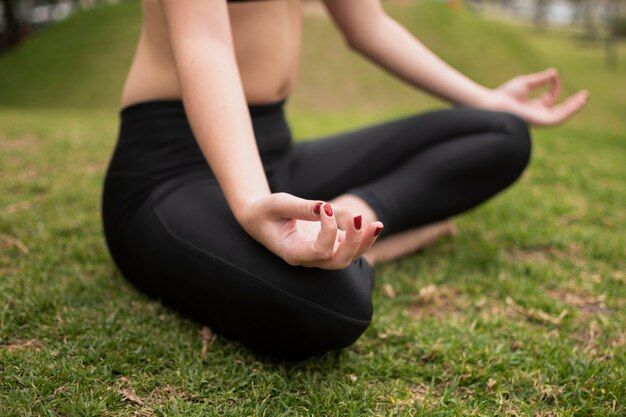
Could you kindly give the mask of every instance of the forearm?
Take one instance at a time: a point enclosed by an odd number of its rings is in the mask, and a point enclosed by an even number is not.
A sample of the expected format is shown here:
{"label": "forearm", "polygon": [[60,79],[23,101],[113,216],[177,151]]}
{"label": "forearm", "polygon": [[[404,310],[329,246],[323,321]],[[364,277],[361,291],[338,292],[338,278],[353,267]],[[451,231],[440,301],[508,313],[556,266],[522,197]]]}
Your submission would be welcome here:
{"label": "forearm", "polygon": [[230,51],[218,45],[204,44],[211,50],[211,54],[198,54],[184,58],[190,61],[180,69],[181,83],[185,108],[198,143],[216,177],[235,216],[239,218],[239,210],[249,205],[254,201],[270,193],[258,151],[245,99],[240,84],[237,67]]}
{"label": "forearm", "polygon": [[161,0],[166,13],[172,49],[174,56],[182,97],[187,115],[198,144],[217,179],[232,211],[241,224],[240,212],[254,202],[270,193],[258,151],[234,53],[227,10],[225,2],[216,0],[199,2],[195,0]]}
{"label": "forearm", "polygon": [[407,30],[393,19],[384,14],[371,21],[366,29],[351,36],[347,39],[351,47],[399,78],[438,97],[455,104],[480,107],[484,107],[489,103],[491,96],[491,90],[471,80],[447,64],[427,48]]}
{"label": "forearm", "polygon": [[[536,125],[552,125],[561,123],[573,115],[585,105],[589,95],[587,91],[581,90],[557,106],[560,84],[560,79],[556,70],[552,69],[546,71],[516,77],[494,89],[490,89],[472,81],[448,65],[429,50],[409,32],[386,14],[379,0],[323,0],[333,19],[351,47],[393,74],[413,85],[452,103],[469,106],[509,112],[517,115],[529,123]],[[535,99],[530,99],[531,91],[550,85],[550,89]]]}

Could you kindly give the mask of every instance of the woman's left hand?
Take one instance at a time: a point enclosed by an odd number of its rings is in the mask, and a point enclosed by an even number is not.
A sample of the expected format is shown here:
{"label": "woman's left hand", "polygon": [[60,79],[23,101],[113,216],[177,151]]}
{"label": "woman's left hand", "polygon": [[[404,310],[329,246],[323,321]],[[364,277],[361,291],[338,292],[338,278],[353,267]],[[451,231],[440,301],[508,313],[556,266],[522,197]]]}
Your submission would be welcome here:
{"label": "woman's left hand", "polygon": [[[561,103],[557,104],[561,82],[557,69],[551,68],[541,72],[518,76],[506,82],[493,90],[492,102],[487,106],[491,109],[510,112],[519,116],[531,124],[541,126],[550,126],[562,123],[578,112],[588,102],[589,94],[586,90],[581,90],[569,97]],[[549,85],[549,90],[534,99],[530,99],[532,91]]]}

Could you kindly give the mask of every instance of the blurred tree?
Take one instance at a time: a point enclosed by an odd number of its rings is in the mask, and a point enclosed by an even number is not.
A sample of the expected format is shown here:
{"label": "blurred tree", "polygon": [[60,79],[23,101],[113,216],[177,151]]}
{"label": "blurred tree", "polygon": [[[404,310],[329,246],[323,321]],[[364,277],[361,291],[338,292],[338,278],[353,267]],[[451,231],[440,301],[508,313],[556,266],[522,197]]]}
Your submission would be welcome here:
{"label": "blurred tree", "polygon": [[25,28],[17,17],[15,11],[15,7],[14,0],[0,0],[0,4],[2,4],[5,23],[5,30],[1,38],[2,42],[0,42],[0,50],[7,49],[19,43],[25,35]]}
{"label": "blurred tree", "polygon": [[91,8],[101,3],[116,3],[118,0],[0,0],[0,30],[4,29],[0,34],[0,52],[8,49],[20,43],[30,32],[57,20],[67,17],[73,9],[82,8]]}
{"label": "blurred tree", "polygon": [[606,61],[608,66],[613,67],[617,66],[618,62],[618,41],[620,35],[624,36],[625,34],[621,34],[620,25],[623,21],[620,15],[620,0],[609,0],[607,7],[607,32],[605,45],[606,55]]}
{"label": "blurred tree", "polygon": [[584,36],[589,39],[597,39],[598,35],[599,35],[598,30],[595,13],[595,9],[598,3],[597,0],[572,0],[573,5],[578,9],[579,13],[579,19],[585,31]]}
{"label": "blurred tree", "polygon": [[547,27],[548,19],[548,15],[547,17],[549,6],[550,0],[536,0],[535,4],[534,23],[537,29],[543,30]]}

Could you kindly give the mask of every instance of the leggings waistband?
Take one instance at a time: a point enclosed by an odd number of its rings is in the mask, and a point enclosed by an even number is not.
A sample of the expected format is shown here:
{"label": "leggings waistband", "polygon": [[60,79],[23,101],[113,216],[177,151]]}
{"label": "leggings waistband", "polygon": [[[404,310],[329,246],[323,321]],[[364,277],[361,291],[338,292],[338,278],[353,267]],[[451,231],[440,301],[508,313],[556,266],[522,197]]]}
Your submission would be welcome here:
{"label": "leggings waistband", "polygon": [[[177,115],[186,116],[185,110],[182,100],[178,99],[164,99],[162,100],[155,100],[139,102],[123,107],[120,111],[121,120],[131,120],[136,117],[140,117],[148,112],[153,116],[160,111],[170,115]],[[287,99],[283,99],[272,103],[262,104],[248,104],[248,110],[252,119],[262,116],[277,115],[284,117],[284,106]]]}
{"label": "leggings waistband", "polygon": [[[119,140],[125,142],[150,141],[156,146],[158,141],[164,139],[174,143],[182,141],[188,142],[194,137],[182,100],[155,100],[132,104],[120,110],[121,122]],[[284,107],[285,99],[274,103],[259,105],[249,105],[248,109],[252,122],[255,136],[259,150],[262,154],[270,154],[281,153],[288,149],[291,143],[291,133],[285,117]]]}
{"label": "leggings waistband", "polygon": [[[207,164],[190,125],[181,100],[156,100],[138,103],[127,106],[120,111],[120,124],[117,142],[108,170],[109,176],[127,176],[149,178],[167,178],[189,170],[207,170]],[[276,103],[249,107],[257,146],[263,163],[268,167],[291,149],[291,134],[284,116],[283,101]],[[227,141],[232,138],[225,137],[218,140]]]}

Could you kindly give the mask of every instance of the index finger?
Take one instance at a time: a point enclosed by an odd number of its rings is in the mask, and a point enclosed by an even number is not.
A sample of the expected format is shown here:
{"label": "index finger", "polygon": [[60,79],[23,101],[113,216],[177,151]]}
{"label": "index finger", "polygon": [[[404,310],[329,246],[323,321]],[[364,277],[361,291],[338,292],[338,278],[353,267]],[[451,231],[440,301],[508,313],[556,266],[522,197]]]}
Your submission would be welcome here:
{"label": "index finger", "polygon": [[560,75],[559,77],[558,71],[554,70],[552,77],[550,79],[551,84],[550,86],[550,90],[541,95],[540,99],[542,103],[548,106],[552,106],[557,100],[560,92],[561,84]]}
{"label": "index finger", "polygon": [[276,193],[272,197],[270,209],[273,214],[282,218],[302,220],[313,221],[319,220],[320,216],[320,209],[323,203],[318,200],[307,200],[285,193]]}
{"label": "index finger", "polygon": [[554,79],[557,74],[556,69],[552,68],[547,69],[547,70],[531,74],[524,76],[524,78],[528,86],[532,89],[540,87]]}

